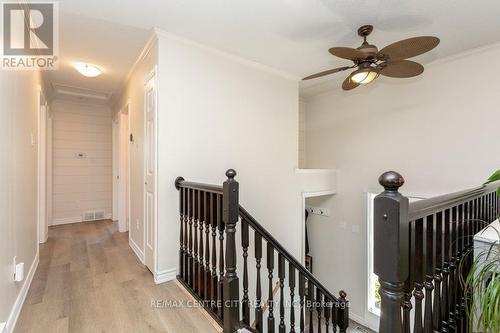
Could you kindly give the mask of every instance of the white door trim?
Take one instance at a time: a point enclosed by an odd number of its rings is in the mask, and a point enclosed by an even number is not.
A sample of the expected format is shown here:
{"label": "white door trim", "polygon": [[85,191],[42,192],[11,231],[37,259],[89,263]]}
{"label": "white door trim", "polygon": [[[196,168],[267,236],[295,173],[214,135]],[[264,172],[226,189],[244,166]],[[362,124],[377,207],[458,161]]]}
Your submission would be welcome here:
{"label": "white door trim", "polygon": [[158,102],[158,85],[157,66],[155,66],[151,72],[145,77],[144,84],[144,92],[146,92],[147,86],[153,79],[155,104],[154,134],[153,138],[155,146],[154,153],[155,154],[153,190],[154,198],[154,212],[153,210],[154,217],[152,233],[153,245],[153,258],[148,258],[147,243],[147,220],[146,216],[147,212],[147,197],[146,182],[147,172],[146,135],[147,117],[146,113],[147,109],[147,100],[144,98],[144,129],[144,157],[143,166],[144,170],[143,177],[144,188],[143,209],[144,214],[143,219],[143,238],[145,262],[147,266],[148,261],[153,262],[153,267],[149,267],[155,275],[158,267],[157,260],[157,252],[158,243],[157,234],[158,226],[157,228],[158,218],[158,177],[157,173],[158,169],[158,109],[159,111]]}
{"label": "white door trim", "polygon": [[[130,100],[128,100],[123,107],[122,107],[117,115],[118,127],[118,133],[117,138],[118,144],[118,167],[117,182],[117,208],[118,212],[117,216],[119,225],[119,232],[125,232],[129,230],[130,216],[130,195],[129,191],[130,173],[130,146],[128,137],[130,122]],[[126,160],[122,157],[126,150]]]}
{"label": "white door trim", "polygon": [[119,129],[119,122],[120,110],[115,115],[112,120],[112,166],[113,188],[112,215],[112,221],[118,221],[119,217],[118,201],[119,199],[119,189],[118,185],[119,179],[119,148],[120,150],[119,137],[120,132]]}
{"label": "white door trim", "polygon": [[47,206],[47,179],[46,175],[47,169],[47,158],[46,154],[47,142],[47,102],[41,87],[39,86],[37,90],[38,98],[37,97],[38,104],[37,127],[38,127],[37,144],[37,173],[38,177],[37,184],[37,218],[38,224],[37,237],[39,243],[45,243],[48,236],[48,228],[46,212]]}

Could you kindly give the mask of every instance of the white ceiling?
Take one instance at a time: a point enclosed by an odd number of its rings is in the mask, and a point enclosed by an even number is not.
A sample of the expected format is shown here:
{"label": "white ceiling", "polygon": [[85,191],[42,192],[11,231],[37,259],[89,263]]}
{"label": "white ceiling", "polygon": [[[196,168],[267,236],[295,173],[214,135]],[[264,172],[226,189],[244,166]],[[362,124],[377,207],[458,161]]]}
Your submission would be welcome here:
{"label": "white ceiling", "polygon": [[[470,49],[500,41],[500,1],[488,0],[264,0],[110,0],[61,0],[61,45],[63,61],[75,59],[102,64],[108,72],[93,83],[93,87],[112,91],[131,63],[147,37],[147,31],[156,27],[184,37],[272,67],[301,78],[311,73],[347,64],[345,60],[333,58],[326,50],[333,46],[360,46],[361,40],[356,34],[357,27],[364,24],[373,24],[375,29],[369,40],[380,48],[398,40],[419,35],[434,35],[442,39],[438,48],[417,59],[424,64],[436,59]],[[330,80],[326,86],[337,87],[346,75],[338,74],[325,79],[303,83],[302,90],[311,93],[320,90],[317,85]],[[64,69],[62,73],[53,73],[60,80],[86,82]],[[104,21],[115,22],[116,26]],[[85,16],[80,17],[68,13]]]}
{"label": "white ceiling", "polygon": [[[103,93],[112,98],[113,94],[121,87],[129,70],[135,62],[151,33],[147,30],[129,26],[117,24],[112,22],[74,14],[66,12],[60,12],[59,44],[60,52],[59,70],[44,72],[44,77],[53,87],[53,97],[65,99],[90,101],[105,105],[107,101],[67,95],[57,94],[57,86],[65,86],[63,90],[81,93],[85,92],[81,95],[91,95],[95,92]],[[75,62],[82,62],[96,64],[103,70],[103,75],[92,78],[85,77],[78,73],[71,65]]]}

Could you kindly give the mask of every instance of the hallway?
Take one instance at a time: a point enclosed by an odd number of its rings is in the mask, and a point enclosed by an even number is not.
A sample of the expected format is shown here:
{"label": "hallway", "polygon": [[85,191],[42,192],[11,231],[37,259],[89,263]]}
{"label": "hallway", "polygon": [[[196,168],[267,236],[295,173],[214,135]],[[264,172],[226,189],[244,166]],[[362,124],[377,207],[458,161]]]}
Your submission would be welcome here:
{"label": "hallway", "polygon": [[102,221],[54,226],[49,228],[49,237],[47,243],[40,245],[40,262],[14,332],[135,332],[218,332],[202,312],[195,308],[152,308],[151,303],[156,300],[182,300],[187,301],[192,299],[173,281],[156,286],[150,273],[139,261],[128,245],[128,233],[117,233],[117,224],[107,220]]}

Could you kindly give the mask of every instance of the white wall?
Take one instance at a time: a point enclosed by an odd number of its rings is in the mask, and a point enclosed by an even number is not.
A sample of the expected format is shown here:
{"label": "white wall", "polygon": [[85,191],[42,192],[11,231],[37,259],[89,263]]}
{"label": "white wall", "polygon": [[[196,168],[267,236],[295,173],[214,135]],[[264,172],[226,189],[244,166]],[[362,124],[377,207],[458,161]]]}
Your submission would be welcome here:
{"label": "white wall", "polygon": [[[0,185],[0,322],[8,322],[8,331],[12,329],[21,305],[23,292],[27,291],[28,272],[32,266],[35,270],[38,257],[37,218],[37,128],[39,73],[28,71],[0,71]],[[17,262],[25,262],[25,282],[13,282],[13,256],[17,256]]]}
{"label": "white wall", "polygon": [[140,56],[136,65],[130,75],[113,109],[115,115],[128,103],[130,103],[128,119],[129,119],[129,132],[133,135],[134,141],[130,143],[130,177],[129,181],[130,191],[130,226],[129,235],[132,247],[141,259],[144,260],[144,146],[144,85],[146,78],[153,70],[157,64],[158,54],[158,47],[154,38],[146,47],[143,54]]}
{"label": "white wall", "polygon": [[179,239],[178,192],[174,186],[175,177],[182,176],[187,180],[216,184],[223,184],[226,169],[233,168],[239,173],[236,178],[240,183],[240,203],[252,214],[294,255],[299,259],[301,248],[301,197],[294,180],[298,157],[298,85],[296,80],[254,63],[162,33],[159,38],[159,159],[158,264],[158,271],[177,268]]}
{"label": "white wall", "polygon": [[[382,191],[376,180],[386,170],[396,170],[405,177],[406,183],[402,189],[411,194],[442,194],[479,185],[495,170],[500,167],[500,113],[498,109],[500,104],[499,83],[494,79],[500,71],[500,63],[490,61],[500,56],[500,45],[474,51],[427,65],[424,74],[417,78],[406,80],[380,78],[374,84],[345,93],[339,89],[326,94],[310,98],[306,102],[306,145],[308,167],[338,168],[338,194],[330,198],[324,198],[317,203],[331,208],[331,218],[311,216],[310,229],[312,252],[314,256],[316,273],[333,290],[344,288],[348,293],[353,314],[365,319],[366,300],[365,296],[367,272],[366,263],[366,238],[364,196],[365,191]],[[488,64],[486,69],[478,69],[478,64]]]}
{"label": "white wall", "polygon": [[306,168],[306,103],[304,99],[300,97],[299,104],[299,131],[298,158],[299,168]]}
{"label": "white wall", "polygon": [[[110,218],[112,211],[112,141],[111,110],[107,107],[88,104],[80,104],[63,101],[53,101],[52,106],[53,130],[53,213],[52,224],[71,223],[81,221],[83,211],[95,211],[104,210],[106,218]],[[85,158],[76,158],[79,153],[85,154]]]}

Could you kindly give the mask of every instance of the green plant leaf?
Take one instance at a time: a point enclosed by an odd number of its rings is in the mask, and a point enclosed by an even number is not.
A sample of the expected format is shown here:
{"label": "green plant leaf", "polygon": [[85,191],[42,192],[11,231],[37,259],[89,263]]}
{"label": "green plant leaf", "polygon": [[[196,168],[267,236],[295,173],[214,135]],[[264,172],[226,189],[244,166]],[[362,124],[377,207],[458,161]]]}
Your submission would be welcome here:
{"label": "green plant leaf", "polygon": [[487,180],[484,184],[486,185],[487,184],[500,180],[500,170],[498,170],[492,174]]}

